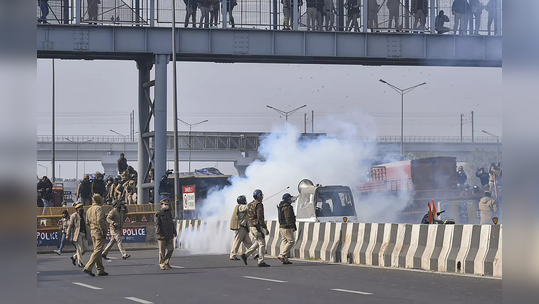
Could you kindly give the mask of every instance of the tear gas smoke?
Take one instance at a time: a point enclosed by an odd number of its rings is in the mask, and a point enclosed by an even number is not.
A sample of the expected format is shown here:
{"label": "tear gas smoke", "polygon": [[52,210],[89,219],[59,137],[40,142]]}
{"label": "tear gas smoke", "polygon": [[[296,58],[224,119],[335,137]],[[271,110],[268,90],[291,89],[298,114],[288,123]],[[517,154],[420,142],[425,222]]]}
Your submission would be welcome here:
{"label": "tear gas smoke", "polygon": [[[263,200],[266,220],[277,220],[277,206],[282,195],[287,192],[294,196],[298,196],[297,185],[303,179],[308,178],[316,184],[329,185],[348,185],[352,190],[367,177],[367,173],[370,163],[363,162],[377,157],[376,141],[358,141],[357,136],[375,137],[374,124],[371,117],[350,113],[344,120],[342,115],[337,119],[330,116],[318,124],[320,129],[326,131],[329,137],[319,137],[315,139],[300,140],[300,131],[290,124],[277,127],[260,142],[259,152],[264,161],[257,160],[250,164],[246,171],[245,177],[231,177],[231,185],[218,191],[210,191],[199,213],[199,218],[210,223],[224,220],[229,221],[236,204],[236,198],[241,195],[246,195],[248,202],[252,201],[252,194],[255,189],[261,189],[266,198],[276,193],[281,192],[268,200]],[[399,210],[405,208],[408,193],[401,193],[398,197],[379,194],[372,196],[367,200],[361,201],[354,196],[358,217],[364,222],[392,221]],[[202,231],[187,233],[183,239],[192,244],[191,253],[224,253],[229,248],[233,233],[229,239],[219,240],[202,235],[211,233]],[[289,186],[288,191],[281,190]]]}

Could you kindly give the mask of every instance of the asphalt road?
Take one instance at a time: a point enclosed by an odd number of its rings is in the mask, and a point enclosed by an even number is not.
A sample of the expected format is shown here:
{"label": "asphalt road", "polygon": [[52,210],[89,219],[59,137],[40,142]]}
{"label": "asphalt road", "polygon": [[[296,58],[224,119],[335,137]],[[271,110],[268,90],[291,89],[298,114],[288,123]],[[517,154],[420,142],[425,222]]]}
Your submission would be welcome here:
{"label": "asphalt road", "polygon": [[91,277],[83,273],[81,268],[72,266],[69,255],[37,254],[37,303],[45,304],[72,303],[147,303],[215,303],[224,304],[255,303],[319,303],[323,304],[344,303],[389,303],[393,304],[420,303],[452,304],[459,303],[502,303],[502,280],[497,279],[379,268],[333,265],[316,262],[293,260],[293,265],[283,265],[278,259],[268,258],[269,268],[258,268],[256,262],[250,257],[246,267],[242,261],[229,261],[227,255],[207,256],[188,255],[186,251],[175,251],[171,264],[175,268],[168,270],[160,270],[157,264],[157,250],[130,251],[131,258],[123,261],[117,251],[108,255],[113,258],[120,258],[104,262],[108,277]]}

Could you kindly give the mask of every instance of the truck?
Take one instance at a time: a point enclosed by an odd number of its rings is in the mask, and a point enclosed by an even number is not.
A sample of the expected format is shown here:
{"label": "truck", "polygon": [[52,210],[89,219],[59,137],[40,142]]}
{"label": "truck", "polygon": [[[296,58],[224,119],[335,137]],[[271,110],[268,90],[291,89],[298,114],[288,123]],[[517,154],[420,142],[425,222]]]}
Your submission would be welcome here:
{"label": "truck", "polygon": [[358,222],[353,196],[351,190],[348,186],[334,185],[323,186],[319,184],[314,184],[310,179],[303,179],[298,185],[299,196],[293,198],[293,205],[296,215],[297,221],[312,222]]}
{"label": "truck", "polygon": [[409,195],[407,207],[399,212],[411,215],[411,219],[425,214],[427,207],[427,203],[433,200],[437,202],[442,202],[445,204],[455,202],[478,201],[482,194],[475,188],[457,188],[456,158],[439,156],[410,160],[399,161],[375,165],[369,169],[366,180],[355,187],[356,197],[361,200],[368,200],[370,195],[377,194],[384,194],[388,196],[400,196],[404,190]]}

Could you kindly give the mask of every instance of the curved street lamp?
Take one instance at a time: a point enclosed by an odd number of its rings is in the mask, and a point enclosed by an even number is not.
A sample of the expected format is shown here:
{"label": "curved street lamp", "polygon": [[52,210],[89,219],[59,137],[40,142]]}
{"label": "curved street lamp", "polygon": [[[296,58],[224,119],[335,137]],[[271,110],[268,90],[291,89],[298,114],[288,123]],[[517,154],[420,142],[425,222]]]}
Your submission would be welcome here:
{"label": "curved street lamp", "polygon": [[401,135],[400,150],[401,156],[404,155],[403,146],[403,113],[404,95],[409,92],[418,87],[426,84],[426,82],[421,83],[411,87],[405,89],[401,89],[389,83],[382,79],[378,80],[387,85],[396,91],[400,94],[401,94]]}
{"label": "curved street lamp", "polygon": [[267,107],[276,111],[282,115],[286,116],[285,117],[285,121],[287,122],[287,120],[288,116],[289,116],[298,110],[307,106],[308,105],[304,105],[287,112],[284,111],[273,107],[268,105],[265,107]]}
{"label": "curved street lamp", "polygon": [[188,171],[191,172],[190,168],[191,160],[191,152],[192,148],[191,137],[191,132],[192,128],[206,122],[208,122],[208,120],[201,121],[193,124],[190,124],[178,118],[178,120],[184,124],[189,127],[189,154],[188,167]]}

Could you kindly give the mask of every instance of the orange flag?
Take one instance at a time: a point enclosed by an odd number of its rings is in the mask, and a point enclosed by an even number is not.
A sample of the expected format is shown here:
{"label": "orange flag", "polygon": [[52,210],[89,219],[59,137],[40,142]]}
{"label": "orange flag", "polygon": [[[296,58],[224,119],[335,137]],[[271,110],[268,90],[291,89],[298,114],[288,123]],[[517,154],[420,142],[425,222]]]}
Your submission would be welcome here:
{"label": "orange flag", "polygon": [[433,217],[437,215],[437,212],[435,204],[434,199],[432,199],[433,213]]}

